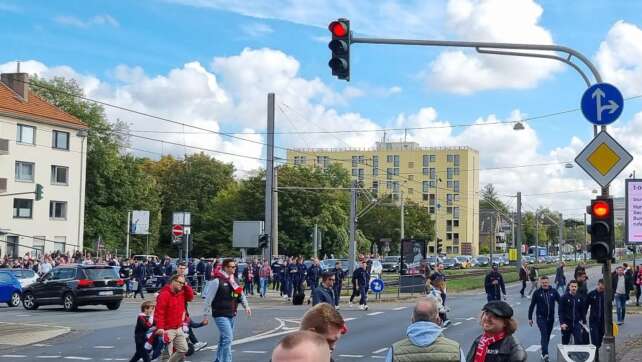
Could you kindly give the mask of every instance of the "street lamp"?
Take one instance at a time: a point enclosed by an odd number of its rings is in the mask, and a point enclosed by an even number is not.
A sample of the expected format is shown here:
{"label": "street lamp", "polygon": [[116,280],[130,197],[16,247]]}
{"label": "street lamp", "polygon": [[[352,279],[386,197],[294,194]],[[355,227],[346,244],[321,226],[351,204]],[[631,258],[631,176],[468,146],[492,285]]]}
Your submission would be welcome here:
{"label": "street lamp", "polygon": [[567,162],[564,167],[567,169],[571,169],[575,167],[574,166],[572,163]]}
{"label": "street lamp", "polygon": [[514,126],[513,129],[513,130],[517,131],[526,129],[521,121],[517,121]]}

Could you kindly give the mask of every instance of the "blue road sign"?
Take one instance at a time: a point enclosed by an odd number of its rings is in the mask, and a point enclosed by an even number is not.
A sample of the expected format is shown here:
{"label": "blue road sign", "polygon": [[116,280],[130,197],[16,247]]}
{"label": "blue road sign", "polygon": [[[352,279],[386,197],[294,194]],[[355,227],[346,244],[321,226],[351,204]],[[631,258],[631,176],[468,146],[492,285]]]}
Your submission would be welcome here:
{"label": "blue road sign", "polygon": [[588,88],[584,93],[581,100],[581,110],[585,117],[592,123],[598,125],[607,125],[617,120],[621,114],[623,109],[623,97],[620,91],[614,86],[608,83],[598,83]]}
{"label": "blue road sign", "polygon": [[384,284],[383,280],[379,279],[373,279],[370,284],[370,288],[373,292],[377,293],[381,293],[382,292],[384,288]]}

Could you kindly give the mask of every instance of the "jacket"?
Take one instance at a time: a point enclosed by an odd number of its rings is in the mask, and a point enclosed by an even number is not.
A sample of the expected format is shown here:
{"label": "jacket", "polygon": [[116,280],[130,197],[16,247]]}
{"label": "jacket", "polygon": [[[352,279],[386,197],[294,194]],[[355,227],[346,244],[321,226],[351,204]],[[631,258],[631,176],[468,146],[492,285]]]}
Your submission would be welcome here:
{"label": "jacket", "polygon": [[342,268],[334,268],[330,270],[335,276],[335,280],[334,287],[336,288],[340,288],[342,284],[343,280],[345,276],[345,273]]}
{"label": "jacket", "polygon": [[[520,362],[527,361],[527,353],[521,345],[516,337],[512,335],[504,337],[503,339],[488,346],[485,362]],[[477,347],[482,336],[480,335],[474,341],[466,357],[466,361],[470,362],[474,361],[474,358]]]}
{"label": "jacket", "polygon": [[312,297],[312,306],[321,303],[327,303],[333,306],[335,302],[334,291],[332,288],[327,288],[322,285],[313,290]]}
{"label": "jacket", "polygon": [[320,266],[312,265],[308,268],[307,273],[307,280],[308,286],[314,287],[318,286],[321,272]]}
{"label": "jacket", "polygon": [[520,267],[519,274],[519,280],[522,281],[528,281],[528,274],[527,269],[523,268],[525,267]]}
{"label": "jacket", "polygon": [[537,268],[533,267],[531,267],[529,271],[529,280],[532,282],[536,281],[538,276],[538,272]]}
{"label": "jacket", "polygon": [[[492,271],[486,275],[485,280],[485,289],[486,293],[492,295],[499,296],[499,290],[501,289],[502,294],[506,295],[505,284],[502,275],[498,272]],[[493,284],[493,281],[497,281],[497,284]]]}
{"label": "jacket", "polygon": [[604,292],[598,292],[596,288],[588,294],[586,306],[589,310],[589,323],[598,323],[603,324],[604,318]]}
{"label": "jacket", "polygon": [[[626,298],[628,301],[630,292],[633,288],[633,284],[632,277],[629,275],[624,274],[625,288],[625,292]],[[612,272],[612,287],[613,295],[615,295],[619,281],[619,277],[615,271],[613,274]]]}
{"label": "jacket", "polygon": [[365,269],[360,267],[356,269],[355,269],[353,273],[353,281],[356,281],[356,285],[360,287],[362,287],[367,286],[368,282],[367,273]]}
{"label": "jacket", "polygon": [[549,321],[555,319],[555,303],[560,301],[560,296],[556,289],[550,287],[546,289],[540,287],[535,292],[532,297],[528,312],[528,319],[533,320],[532,316],[535,308],[537,309],[536,314],[537,319],[543,319]]}
{"label": "jacket", "polygon": [[419,321],[411,324],[406,331],[406,338],[395,343],[388,349],[388,353],[386,357],[386,362],[401,361],[465,361],[462,351],[458,342],[447,338],[443,336],[441,327],[431,322],[425,321]]}
{"label": "jacket", "polygon": [[586,306],[585,299],[578,294],[574,296],[567,292],[560,299],[558,312],[560,325],[565,324],[571,327],[581,322],[586,323]]}
{"label": "jacket", "polygon": [[564,270],[562,266],[560,266],[556,269],[556,273],[554,282],[557,284],[566,284],[566,278],[564,272]]}
{"label": "jacket", "polygon": [[133,277],[139,281],[145,279],[146,275],[147,275],[145,266],[141,263],[137,265],[136,265],[133,270]]}
{"label": "jacket", "polygon": [[[222,279],[217,277],[213,277],[208,283],[206,288],[207,292],[205,298],[202,314],[206,316],[211,312],[213,316],[219,313],[214,309],[217,305],[218,301],[215,304],[215,300],[218,294],[220,300],[221,294],[219,292],[219,288]],[[238,300],[246,310],[249,308],[249,305],[245,294],[241,292]],[[228,284],[224,279],[223,283]]]}
{"label": "jacket", "polygon": [[262,278],[270,278],[272,275],[272,269],[268,266],[262,266],[260,270],[259,271],[259,277]]}
{"label": "jacket", "polygon": [[177,293],[173,293],[171,289],[171,285],[167,284],[161,289],[157,298],[155,311],[154,314],[154,321],[158,329],[176,329],[181,327],[186,313],[186,303],[192,300],[194,296],[192,288],[187,284],[184,285],[182,290]]}

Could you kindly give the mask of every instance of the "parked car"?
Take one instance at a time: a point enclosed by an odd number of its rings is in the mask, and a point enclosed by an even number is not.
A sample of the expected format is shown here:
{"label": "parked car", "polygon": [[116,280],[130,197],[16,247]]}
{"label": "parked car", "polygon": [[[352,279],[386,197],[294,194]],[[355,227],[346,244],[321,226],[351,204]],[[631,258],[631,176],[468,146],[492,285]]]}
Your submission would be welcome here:
{"label": "parked car", "polygon": [[21,285],[22,289],[28,286],[37,281],[38,277],[38,276],[33,270],[29,269],[19,269],[15,268],[13,269],[9,269],[19,281]]}
{"label": "parked car", "polygon": [[442,262],[445,268],[448,269],[461,269],[461,263],[455,258],[444,258]]}
{"label": "parked car", "polygon": [[132,258],[136,261],[143,261],[147,260],[150,261],[159,262],[159,258],[155,255],[134,255]]}
{"label": "parked car", "polygon": [[21,296],[21,285],[19,281],[16,277],[11,271],[7,270],[0,270],[0,303],[7,303],[9,307],[16,307],[20,304]]}
{"label": "parked car", "polygon": [[472,258],[473,257],[467,256],[456,256],[455,259],[460,263],[462,268],[471,268],[472,266],[471,262]]}
{"label": "parked car", "polygon": [[383,258],[382,267],[383,267],[383,271],[388,272],[399,272],[400,267],[400,263],[401,257],[399,256],[387,256]]}
{"label": "parked car", "polygon": [[489,266],[490,262],[490,258],[489,258],[485,256],[478,256],[474,258],[473,259],[473,265],[476,267],[485,267]]}
{"label": "parked car", "polygon": [[429,256],[426,258],[429,265],[433,270],[437,264],[443,261],[442,260],[442,259],[438,257],[434,256]]}
{"label": "parked car", "polygon": [[495,263],[499,265],[500,266],[504,266],[509,265],[509,259],[502,255],[499,255],[495,256],[494,254],[493,259],[493,263]]}
{"label": "parked car", "polygon": [[29,310],[33,310],[42,305],[62,305],[66,311],[75,311],[79,306],[90,305],[106,305],[108,309],[115,310],[120,307],[124,294],[124,280],[119,278],[117,271],[109,266],[91,265],[78,265],[72,264],[57,267],[38,279],[38,281],[23,289],[22,302],[24,307]]}

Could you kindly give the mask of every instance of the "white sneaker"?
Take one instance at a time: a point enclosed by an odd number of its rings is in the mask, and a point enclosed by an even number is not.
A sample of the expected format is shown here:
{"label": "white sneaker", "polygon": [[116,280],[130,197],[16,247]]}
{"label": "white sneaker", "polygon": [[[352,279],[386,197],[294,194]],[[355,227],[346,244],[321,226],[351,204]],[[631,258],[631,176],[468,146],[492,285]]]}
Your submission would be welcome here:
{"label": "white sneaker", "polygon": [[349,302],[348,307],[352,308],[354,306],[352,302]]}
{"label": "white sneaker", "polygon": [[200,350],[207,346],[207,342],[198,342],[194,344],[194,350],[195,352]]}
{"label": "white sneaker", "polygon": [[362,310],[364,310],[364,305],[359,305],[359,309]]}
{"label": "white sneaker", "polygon": [[338,304],[335,308],[336,310],[340,310],[340,306]]}
{"label": "white sneaker", "polygon": [[364,310],[367,311],[368,309],[368,305],[364,305]]}

